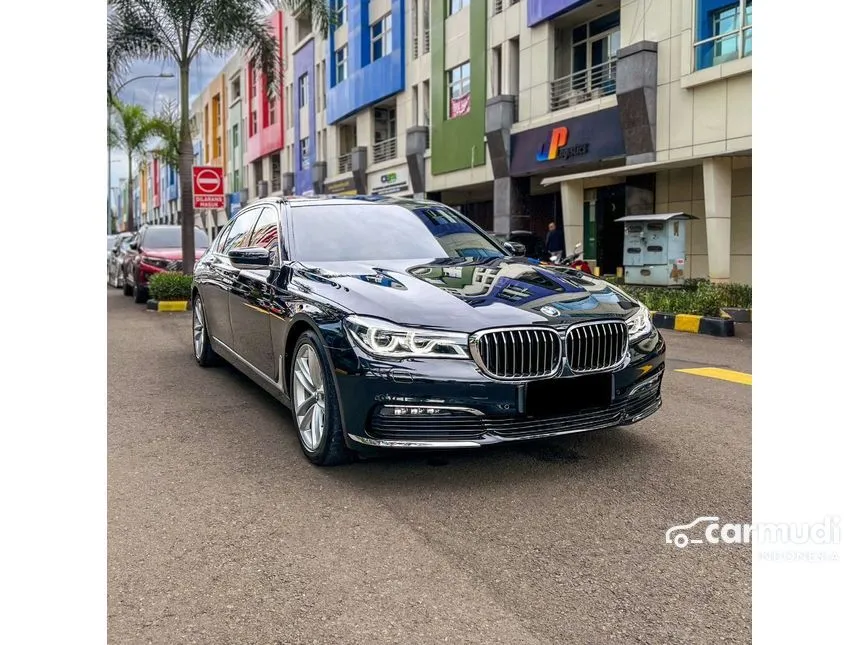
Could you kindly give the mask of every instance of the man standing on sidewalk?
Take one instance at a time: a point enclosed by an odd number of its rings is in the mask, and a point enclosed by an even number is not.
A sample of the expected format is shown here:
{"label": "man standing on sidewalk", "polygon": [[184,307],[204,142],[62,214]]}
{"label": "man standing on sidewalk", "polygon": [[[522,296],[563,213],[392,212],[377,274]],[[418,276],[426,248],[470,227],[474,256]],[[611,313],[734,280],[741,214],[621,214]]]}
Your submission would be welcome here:
{"label": "man standing on sidewalk", "polygon": [[547,251],[550,256],[558,255],[560,260],[564,255],[564,240],[562,232],[557,229],[555,222],[549,222],[548,231],[546,239],[546,247]]}

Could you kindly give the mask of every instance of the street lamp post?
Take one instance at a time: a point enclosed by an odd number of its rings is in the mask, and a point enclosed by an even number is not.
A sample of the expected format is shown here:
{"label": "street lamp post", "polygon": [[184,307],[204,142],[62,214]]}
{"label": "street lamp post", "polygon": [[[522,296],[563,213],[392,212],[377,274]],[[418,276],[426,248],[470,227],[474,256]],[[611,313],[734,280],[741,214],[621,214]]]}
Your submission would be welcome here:
{"label": "street lamp post", "polygon": [[[121,84],[111,92],[112,96],[118,96],[121,90],[129,84],[135,81],[147,78],[173,78],[176,76],[172,73],[161,73],[159,74],[152,74],[140,75],[127,80]],[[110,157],[111,153],[110,141],[107,146],[108,150],[108,170],[107,213],[107,234],[111,234],[111,161]],[[110,130],[111,116],[111,109],[108,105],[107,129]],[[118,222],[120,218],[120,214],[118,212]]]}

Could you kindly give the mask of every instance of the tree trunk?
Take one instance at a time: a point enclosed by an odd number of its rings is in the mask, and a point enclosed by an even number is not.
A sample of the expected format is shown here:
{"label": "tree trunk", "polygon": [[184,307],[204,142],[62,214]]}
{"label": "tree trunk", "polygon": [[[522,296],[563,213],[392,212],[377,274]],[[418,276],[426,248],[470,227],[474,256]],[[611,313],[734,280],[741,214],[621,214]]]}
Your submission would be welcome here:
{"label": "tree trunk", "polygon": [[181,197],[180,203],[182,239],[183,272],[188,275],[192,273],[195,260],[193,189],[192,169],[193,165],[193,148],[190,129],[189,108],[189,74],[190,62],[184,62],[179,65],[180,81],[180,163],[179,174]]}
{"label": "tree trunk", "polygon": [[127,220],[127,230],[131,232],[135,230],[134,227],[133,202],[133,188],[132,165],[132,153],[128,152],[128,166],[127,164],[128,171],[128,197]]}

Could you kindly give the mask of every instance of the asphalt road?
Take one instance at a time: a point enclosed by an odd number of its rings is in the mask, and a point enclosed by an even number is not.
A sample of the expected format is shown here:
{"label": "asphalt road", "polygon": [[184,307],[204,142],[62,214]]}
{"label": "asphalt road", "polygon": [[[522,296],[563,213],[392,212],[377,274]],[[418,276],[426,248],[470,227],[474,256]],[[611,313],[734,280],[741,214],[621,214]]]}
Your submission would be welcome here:
{"label": "asphalt road", "polygon": [[201,370],[192,357],[190,314],[151,313],[111,288],[108,295],[108,634],[110,643],[200,644],[551,643],[730,643],[751,641],[751,549],[743,545],[697,545],[681,550],[664,543],[665,529],[709,514],[740,523],[751,518],[751,387],[675,371],[679,368],[709,366],[751,372],[751,339],[722,339],[668,332],[669,356],[662,411],[636,426],[532,444],[453,453],[391,456],[332,469],[318,469],[305,460],[286,410],[231,367]]}

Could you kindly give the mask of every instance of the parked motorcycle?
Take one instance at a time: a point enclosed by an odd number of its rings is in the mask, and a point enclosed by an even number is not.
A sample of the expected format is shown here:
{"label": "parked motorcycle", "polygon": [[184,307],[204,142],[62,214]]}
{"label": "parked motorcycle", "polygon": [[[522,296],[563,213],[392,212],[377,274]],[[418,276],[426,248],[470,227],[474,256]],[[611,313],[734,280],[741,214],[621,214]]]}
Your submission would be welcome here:
{"label": "parked motorcycle", "polygon": [[581,243],[577,243],[574,248],[574,254],[562,258],[560,254],[555,254],[550,257],[550,263],[557,266],[566,266],[581,271],[585,273],[592,274],[591,266],[583,259],[583,248]]}

